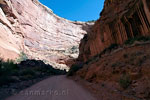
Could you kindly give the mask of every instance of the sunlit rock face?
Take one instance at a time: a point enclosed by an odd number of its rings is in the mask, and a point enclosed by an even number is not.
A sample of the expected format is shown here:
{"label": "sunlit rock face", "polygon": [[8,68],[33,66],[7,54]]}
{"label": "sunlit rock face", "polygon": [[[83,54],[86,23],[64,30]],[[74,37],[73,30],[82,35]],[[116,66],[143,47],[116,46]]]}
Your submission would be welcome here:
{"label": "sunlit rock face", "polygon": [[1,51],[0,56],[5,59],[13,59],[17,58],[19,53],[22,51],[24,52],[31,58],[43,60],[51,64],[55,67],[62,69],[68,69],[65,63],[64,59],[66,60],[71,57],[73,58],[78,56],[77,52],[73,52],[72,54],[72,49],[77,49],[80,39],[83,38],[83,35],[86,34],[86,29],[88,29],[91,25],[81,22],[72,22],[67,20],[63,18],[61,18],[56,15],[48,8],[40,3],[39,1],[35,0],[0,0],[0,53]]}
{"label": "sunlit rock face", "polygon": [[81,41],[80,48],[79,60],[82,61],[86,61],[96,55],[103,51],[104,49],[108,47],[112,44],[123,44],[127,39],[139,36],[150,36],[150,1],[148,0],[105,0],[104,8],[102,12],[100,13],[101,17],[100,18],[95,24],[90,32],[86,35],[84,37]]}

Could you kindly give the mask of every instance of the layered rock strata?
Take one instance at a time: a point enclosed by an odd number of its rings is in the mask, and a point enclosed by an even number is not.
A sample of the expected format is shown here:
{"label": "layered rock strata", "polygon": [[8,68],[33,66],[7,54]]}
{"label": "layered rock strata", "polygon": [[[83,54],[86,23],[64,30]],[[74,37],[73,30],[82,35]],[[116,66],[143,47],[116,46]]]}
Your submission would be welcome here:
{"label": "layered rock strata", "polygon": [[73,47],[78,47],[79,42],[85,33],[86,35],[85,27],[87,30],[88,26],[86,23],[80,22],[73,22],[59,17],[53,13],[50,9],[43,5],[37,0],[0,0],[0,51],[0,55],[2,58],[9,59],[15,59],[18,57],[19,53],[23,51],[24,52],[30,57],[28,58],[43,60],[58,68],[63,69],[68,66],[64,65],[65,61],[62,59],[67,59],[71,56],[72,58],[77,57],[77,53],[70,54],[73,52],[71,51]]}
{"label": "layered rock strata", "polygon": [[127,40],[130,38],[141,36],[150,36],[150,1],[148,0],[105,0],[104,8],[102,12],[100,14],[101,16],[99,20],[97,20],[97,21],[90,32],[84,36],[85,37],[81,40],[80,49],[79,60],[84,62],[88,60],[94,56],[100,53],[106,48],[110,46],[112,44],[122,44]]}
{"label": "layered rock strata", "polygon": [[[84,84],[86,88],[92,91],[94,95],[103,100],[145,100],[150,100],[150,68],[149,70],[150,62],[150,54],[149,56],[150,48],[150,37],[149,39],[150,33],[150,0],[105,0],[104,9],[100,14],[101,16],[99,20],[97,20],[91,31],[87,33],[81,41],[79,51],[80,53],[78,59],[81,62],[77,62],[76,67],[77,65],[78,71],[75,73],[73,73],[76,78],[80,77],[82,80],[86,80]],[[126,40],[130,40],[135,42],[127,44]],[[140,40],[141,36],[144,40]]]}

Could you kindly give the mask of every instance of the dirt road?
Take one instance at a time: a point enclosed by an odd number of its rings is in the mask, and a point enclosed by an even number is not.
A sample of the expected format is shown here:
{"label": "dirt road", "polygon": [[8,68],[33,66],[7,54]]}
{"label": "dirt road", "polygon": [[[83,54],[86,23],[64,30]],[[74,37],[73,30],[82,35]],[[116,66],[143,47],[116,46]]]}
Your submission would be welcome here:
{"label": "dirt road", "polygon": [[79,85],[77,84],[73,81],[69,79],[62,75],[63,76],[55,76],[42,81],[32,86],[31,87],[24,90],[17,94],[6,99],[7,100],[95,100],[91,95],[91,94],[84,89]]}

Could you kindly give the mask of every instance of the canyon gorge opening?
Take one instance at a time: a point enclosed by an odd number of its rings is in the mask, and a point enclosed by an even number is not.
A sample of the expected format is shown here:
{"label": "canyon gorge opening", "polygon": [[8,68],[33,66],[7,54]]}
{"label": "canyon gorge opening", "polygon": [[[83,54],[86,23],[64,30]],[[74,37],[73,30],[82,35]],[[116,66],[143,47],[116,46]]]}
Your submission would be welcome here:
{"label": "canyon gorge opening", "polygon": [[[26,82],[33,82],[33,78],[39,75],[59,75],[66,74],[66,69],[68,71],[67,75],[69,78],[65,76],[56,76],[43,81],[37,86],[40,88],[46,88],[48,87],[47,83],[55,85],[56,89],[60,89],[64,87],[70,88],[74,97],[79,99],[86,98],[87,91],[83,90],[76,85],[77,89],[73,89],[73,86],[67,84],[76,84],[69,79],[74,80],[89,90],[91,94],[92,94],[100,100],[120,100],[149,100],[150,98],[150,44],[150,4],[149,0],[105,0],[103,10],[100,14],[100,18],[93,23],[88,22],[72,21],[62,18],[54,14],[52,10],[42,4],[37,0],[0,0],[0,57],[5,60],[0,60],[0,71],[3,77],[0,76],[0,83],[3,84],[7,83],[11,80],[3,80],[8,78],[15,79],[12,82],[28,80]],[[17,65],[10,61],[6,62],[7,59],[11,59],[15,60],[20,57],[22,61]],[[8,68],[12,65],[14,73],[7,74]],[[75,94],[81,95],[83,92],[82,98],[78,98]],[[20,68],[18,74],[16,74],[16,68]],[[20,98],[20,96],[18,95],[12,98]],[[32,70],[27,70],[28,66]],[[88,95],[90,99],[93,96]],[[67,67],[71,65],[71,69]],[[6,74],[8,77],[4,78]],[[18,84],[21,88],[22,85]],[[47,84],[44,87],[43,84]],[[49,86],[53,88],[53,85]],[[45,95],[44,98],[48,98]]]}
{"label": "canyon gorge opening", "polygon": [[87,33],[87,32],[93,24],[84,22],[73,22],[60,17],[54,14],[51,9],[43,5],[37,0],[30,0],[22,1],[18,0],[12,1],[14,0],[10,0],[3,2],[4,1],[5,0],[1,0],[3,6],[0,8],[1,14],[0,18],[2,23],[0,29],[2,34],[0,34],[2,38],[0,38],[1,56],[2,58],[7,59],[16,59],[20,53],[20,52],[24,52],[29,58],[34,59],[39,59],[54,66],[56,68],[69,70],[68,66],[66,66],[66,62],[69,63],[68,59],[69,60],[72,59],[77,58],[78,54],[78,46],[83,35]]}

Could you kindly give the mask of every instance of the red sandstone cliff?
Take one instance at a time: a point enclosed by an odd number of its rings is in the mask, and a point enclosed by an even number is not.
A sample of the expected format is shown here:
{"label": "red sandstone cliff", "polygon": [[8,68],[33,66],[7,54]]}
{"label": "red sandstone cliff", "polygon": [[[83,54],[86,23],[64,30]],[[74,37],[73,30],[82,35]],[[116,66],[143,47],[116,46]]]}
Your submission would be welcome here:
{"label": "red sandstone cliff", "polygon": [[[101,15],[100,19],[96,22],[91,31],[87,33],[81,41],[79,53],[80,52],[78,60],[85,63],[78,63],[72,67],[72,69],[68,75],[74,75],[75,80],[81,80],[82,84],[98,97],[98,100],[150,100],[150,37],[149,39],[150,33],[150,0],[105,0],[104,8],[100,15]],[[137,40],[130,44],[126,45],[127,41],[124,45],[125,40],[132,40]],[[142,41],[138,41],[141,37],[146,40]],[[119,44],[119,46],[111,45],[113,44]]]}
{"label": "red sandstone cliff", "polygon": [[139,36],[150,36],[150,1],[148,0],[106,0],[104,6],[104,8],[100,15],[101,15],[100,19],[96,22],[92,30],[86,35],[84,37],[81,41],[80,48],[79,60],[82,61],[86,61],[92,57],[100,53],[106,48],[110,46],[112,44],[123,44],[127,39]]}

